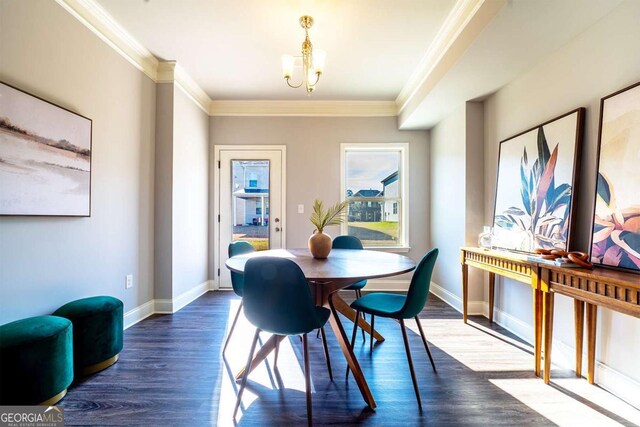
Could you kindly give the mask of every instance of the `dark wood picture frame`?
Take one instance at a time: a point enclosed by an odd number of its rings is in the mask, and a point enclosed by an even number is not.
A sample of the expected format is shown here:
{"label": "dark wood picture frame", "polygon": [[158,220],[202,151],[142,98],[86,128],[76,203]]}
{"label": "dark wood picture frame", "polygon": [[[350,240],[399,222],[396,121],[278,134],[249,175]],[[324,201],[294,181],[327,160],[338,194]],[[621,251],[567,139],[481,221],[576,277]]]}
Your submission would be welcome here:
{"label": "dark wood picture frame", "polygon": [[[499,142],[498,162],[496,174],[496,183],[494,197],[493,227],[495,233],[496,215],[498,196],[498,187],[500,179],[500,161],[504,144],[530,132],[535,131],[558,120],[562,119],[573,114],[577,114],[575,130],[574,151],[574,157],[571,181],[571,195],[569,203],[567,207],[568,216],[567,237],[565,246],[565,250],[573,250],[573,238],[575,231],[575,222],[574,218],[577,208],[574,198],[578,192],[580,184],[578,177],[581,161],[581,151],[583,143],[585,115],[586,110],[583,106],[558,116],[503,140]],[[492,248],[499,249],[503,249],[520,253],[533,253],[533,252],[503,247],[492,243]]]}
{"label": "dark wood picture frame", "polygon": [[[89,118],[0,80],[0,89],[8,88],[7,94],[12,91],[19,95],[25,95],[24,100],[17,99],[16,102],[29,102],[33,99],[39,102],[38,107],[43,109],[52,108],[48,111],[53,115],[63,113],[68,120],[77,120],[83,126],[82,130],[88,139],[83,139],[84,145],[88,142],[88,149],[75,145],[64,138],[54,139],[48,135],[41,135],[28,128],[26,129],[13,123],[11,114],[3,114],[11,111],[15,106],[6,101],[4,110],[0,107],[0,131],[6,135],[0,135],[0,160],[9,168],[35,169],[41,167],[58,168],[71,177],[76,179],[81,178],[79,174],[88,172],[88,176],[82,179],[80,184],[84,187],[80,195],[86,202],[86,206],[82,201],[82,213],[78,208],[78,213],[47,211],[42,207],[23,212],[17,212],[6,207],[7,202],[2,198],[7,196],[0,191],[0,216],[71,217],[91,217],[91,186],[93,163],[93,121]],[[53,165],[45,161],[32,159],[21,159],[13,165],[11,160],[3,159],[2,144],[11,138],[22,139],[40,147],[39,157],[43,157],[42,151],[49,151],[50,156],[54,149],[68,157],[65,162]],[[84,170],[76,164],[78,162],[89,170]],[[59,203],[64,206],[64,199]],[[42,122],[38,125],[42,130]],[[40,189],[34,191],[47,192]],[[13,188],[8,185],[4,188]],[[6,149],[11,152],[7,145]]]}
{"label": "dark wood picture frame", "polygon": [[[598,194],[598,184],[600,172],[601,160],[602,138],[605,101],[637,87],[640,86],[640,82],[639,82],[623,88],[600,99],[600,104],[598,138],[596,160],[596,166],[595,170],[596,178],[594,194],[592,208],[593,206],[589,245],[589,256],[591,261],[593,261],[593,245],[595,230],[596,209]],[[640,274],[640,269],[629,268],[622,266],[618,266],[601,263],[594,263],[595,266],[615,270]]]}

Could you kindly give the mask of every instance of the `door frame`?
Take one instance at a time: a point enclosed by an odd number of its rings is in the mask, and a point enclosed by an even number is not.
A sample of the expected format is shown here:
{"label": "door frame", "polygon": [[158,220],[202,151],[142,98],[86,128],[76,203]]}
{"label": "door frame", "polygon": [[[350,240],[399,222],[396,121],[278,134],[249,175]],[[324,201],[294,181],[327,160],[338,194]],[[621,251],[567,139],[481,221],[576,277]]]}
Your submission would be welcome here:
{"label": "door frame", "polygon": [[281,185],[282,197],[281,215],[282,233],[282,247],[286,249],[286,233],[288,228],[286,221],[286,145],[214,145],[213,156],[213,166],[214,166],[212,194],[213,204],[213,215],[211,215],[211,220],[213,224],[212,253],[212,258],[213,268],[212,272],[214,287],[216,289],[220,289],[220,285],[218,269],[227,268],[218,264],[219,257],[217,252],[220,245],[220,223],[218,219],[220,212],[220,193],[219,189],[220,181],[220,152],[228,150],[231,151],[279,151],[281,154],[281,177],[282,181]]}

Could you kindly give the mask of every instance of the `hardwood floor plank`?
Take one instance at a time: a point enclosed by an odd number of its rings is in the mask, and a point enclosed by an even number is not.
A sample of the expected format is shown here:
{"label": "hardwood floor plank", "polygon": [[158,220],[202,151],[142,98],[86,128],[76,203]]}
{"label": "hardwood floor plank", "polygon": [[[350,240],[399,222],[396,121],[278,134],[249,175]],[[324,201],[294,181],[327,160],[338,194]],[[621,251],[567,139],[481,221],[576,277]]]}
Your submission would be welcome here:
{"label": "hardwood floor plank", "polygon": [[[434,373],[414,320],[407,322],[407,331],[424,412],[418,412],[399,325],[390,319],[376,318],[376,328],[387,339],[369,351],[369,343],[357,338],[354,351],[378,406],[374,412],[367,407],[352,376],[346,382],[343,375],[336,375],[331,382],[327,373],[322,341],[313,334],[308,335],[314,425],[412,426],[417,425],[455,426],[546,426],[555,425],[550,414],[532,408],[521,385],[536,378],[531,367],[533,348],[497,325],[481,317],[469,316],[469,324],[464,324],[459,314],[431,294],[427,307],[419,316],[439,372]],[[121,359],[112,367],[74,384],[59,405],[64,407],[66,425],[181,426],[234,425],[231,417],[238,387],[231,377],[245,362],[254,329],[241,315],[226,352],[226,360],[221,357],[222,344],[240,301],[232,292],[209,292],[173,315],[155,315],[126,330]],[[238,416],[238,426],[303,425],[307,423],[301,341],[295,336],[281,341],[277,370],[272,369],[272,355],[251,373]],[[594,411],[622,425],[633,425],[630,419],[619,417],[595,403],[563,392],[575,405],[576,423],[582,410]],[[345,372],[346,362],[334,334],[326,334],[334,372]],[[578,380],[571,371],[554,370],[554,380]],[[341,319],[348,331],[351,327],[350,321]],[[548,390],[559,393],[565,388],[555,387]],[[263,333],[262,344],[267,342],[270,335]]]}

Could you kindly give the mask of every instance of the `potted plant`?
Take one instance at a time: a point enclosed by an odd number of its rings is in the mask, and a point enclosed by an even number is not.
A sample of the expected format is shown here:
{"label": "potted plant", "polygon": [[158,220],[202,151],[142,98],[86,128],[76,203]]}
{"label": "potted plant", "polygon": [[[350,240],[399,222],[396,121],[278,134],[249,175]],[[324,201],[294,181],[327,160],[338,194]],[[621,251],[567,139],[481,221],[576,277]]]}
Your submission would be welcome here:
{"label": "potted plant", "polygon": [[315,229],[308,241],[309,250],[314,258],[321,259],[326,259],[331,250],[332,240],[330,236],[324,232],[325,227],[340,224],[344,221],[344,215],[347,205],[347,201],[340,202],[332,206],[325,210],[321,200],[315,199],[313,207],[313,212],[309,220],[314,225]]}

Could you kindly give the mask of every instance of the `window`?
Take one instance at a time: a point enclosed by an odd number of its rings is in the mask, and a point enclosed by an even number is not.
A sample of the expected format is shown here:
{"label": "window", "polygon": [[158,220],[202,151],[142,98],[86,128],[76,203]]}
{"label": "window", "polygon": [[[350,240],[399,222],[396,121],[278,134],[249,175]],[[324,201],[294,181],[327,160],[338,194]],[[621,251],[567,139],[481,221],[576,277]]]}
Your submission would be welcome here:
{"label": "window", "polygon": [[341,176],[343,200],[348,200],[347,220],[342,226],[342,233],[358,237],[365,247],[408,249],[408,207],[407,193],[408,183],[404,178],[408,173],[407,161],[408,155],[408,144],[341,144],[341,151]]}

